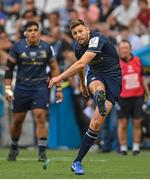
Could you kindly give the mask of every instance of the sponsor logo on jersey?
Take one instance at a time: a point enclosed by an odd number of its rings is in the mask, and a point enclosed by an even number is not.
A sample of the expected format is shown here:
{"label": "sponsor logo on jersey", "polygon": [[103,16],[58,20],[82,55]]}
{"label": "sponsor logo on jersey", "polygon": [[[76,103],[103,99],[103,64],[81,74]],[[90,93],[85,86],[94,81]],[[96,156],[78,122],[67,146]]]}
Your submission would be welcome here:
{"label": "sponsor logo on jersey", "polygon": [[90,39],[89,43],[89,47],[97,47],[98,46],[99,38],[100,37],[95,37],[91,39]]}
{"label": "sponsor logo on jersey", "polygon": [[41,50],[40,53],[40,57],[45,58],[47,57],[47,54],[45,50]]}
{"label": "sponsor logo on jersey", "polygon": [[26,53],[24,52],[19,56],[22,58],[27,58],[28,57]]}
{"label": "sponsor logo on jersey", "polygon": [[31,57],[35,57],[37,54],[37,52],[33,51],[31,51],[30,54]]}

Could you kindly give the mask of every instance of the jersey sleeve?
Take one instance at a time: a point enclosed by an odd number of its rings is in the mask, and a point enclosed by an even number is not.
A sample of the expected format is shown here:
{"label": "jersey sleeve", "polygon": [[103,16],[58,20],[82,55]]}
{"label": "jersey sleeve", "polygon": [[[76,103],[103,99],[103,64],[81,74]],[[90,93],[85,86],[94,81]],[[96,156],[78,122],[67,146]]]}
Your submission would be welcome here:
{"label": "jersey sleeve", "polygon": [[89,42],[88,46],[87,51],[89,51],[97,53],[101,52],[102,49],[105,43],[105,39],[104,39],[99,36],[95,36],[97,37],[92,37],[89,41]]}
{"label": "jersey sleeve", "polygon": [[55,52],[54,49],[52,45],[50,45],[48,49],[48,59],[49,61],[53,61],[54,60],[56,55],[55,56]]}

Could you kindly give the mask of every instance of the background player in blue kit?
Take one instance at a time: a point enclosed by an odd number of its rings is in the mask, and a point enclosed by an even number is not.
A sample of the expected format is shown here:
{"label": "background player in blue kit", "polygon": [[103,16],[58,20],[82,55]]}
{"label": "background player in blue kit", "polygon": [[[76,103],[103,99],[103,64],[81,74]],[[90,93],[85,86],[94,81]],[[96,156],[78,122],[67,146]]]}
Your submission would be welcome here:
{"label": "background player in blue kit", "polygon": [[[48,79],[48,75],[46,72],[46,68],[49,64],[51,71],[51,76],[57,76],[59,73],[57,62],[55,58],[53,47],[44,41],[40,40],[40,36],[39,25],[35,22],[31,21],[26,24],[25,29],[25,34],[26,38],[21,40],[13,45],[10,51],[7,62],[7,68],[5,74],[5,91],[6,97],[9,102],[13,101],[13,118],[10,130],[11,137],[12,141],[9,154],[7,159],[11,161],[15,161],[18,154],[18,141],[21,135],[22,125],[28,110],[32,110],[34,117],[36,125],[36,134],[38,139],[39,153],[39,161],[44,161],[48,158],[46,157],[47,135],[47,131],[46,124],[47,114],[49,107],[49,98]],[[63,97],[62,92],[60,81],[56,85],[56,95],[58,101],[62,101]],[[15,87],[13,93],[12,86],[13,71],[16,64],[18,68]]]}
{"label": "background player in blue kit", "polygon": [[[84,170],[81,164],[81,162],[84,157],[93,143],[99,133],[100,126],[102,125],[104,121],[106,116],[110,111],[112,107],[119,98],[121,90],[121,72],[119,62],[119,58],[116,50],[106,37],[104,37],[101,33],[93,31],[94,32],[90,32],[89,28],[87,28],[82,20],[73,20],[70,24],[70,28],[73,36],[76,41],[75,48],[75,53],[78,60],[69,68],[64,72],[58,76],[54,77],[50,80],[49,87],[51,87],[55,84],[66,78],[70,77],[79,72],[81,83],[81,91],[84,96],[88,96],[90,91],[92,95],[96,106],[95,112],[92,118],[90,123],[89,128],[83,138],[82,144],[81,144],[79,152],[76,158],[72,164],[71,169],[76,174],[80,175],[84,174]],[[89,71],[87,77],[87,81],[88,89],[85,84],[84,68],[89,64]]]}

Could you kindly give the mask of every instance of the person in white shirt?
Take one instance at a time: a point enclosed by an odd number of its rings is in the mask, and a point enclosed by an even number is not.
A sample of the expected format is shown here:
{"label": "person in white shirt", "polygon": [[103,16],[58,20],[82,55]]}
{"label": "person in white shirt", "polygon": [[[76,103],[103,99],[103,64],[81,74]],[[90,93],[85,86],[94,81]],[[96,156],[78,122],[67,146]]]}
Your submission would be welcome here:
{"label": "person in white shirt", "polygon": [[134,18],[136,18],[139,12],[139,8],[137,4],[137,2],[128,0],[121,0],[121,4],[114,9],[112,13],[108,18],[107,21],[109,25],[110,23],[110,26],[115,26],[117,24],[127,26],[129,26]]}

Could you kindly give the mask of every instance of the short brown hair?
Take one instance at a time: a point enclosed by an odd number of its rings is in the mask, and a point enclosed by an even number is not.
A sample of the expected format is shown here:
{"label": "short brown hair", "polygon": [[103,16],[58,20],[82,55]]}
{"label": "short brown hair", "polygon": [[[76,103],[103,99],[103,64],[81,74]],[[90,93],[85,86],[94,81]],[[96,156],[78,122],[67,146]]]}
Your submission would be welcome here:
{"label": "short brown hair", "polygon": [[131,49],[132,47],[132,43],[131,45],[130,41],[123,39],[125,40],[123,40],[117,45],[120,45],[122,43],[128,43]]}
{"label": "short brown hair", "polygon": [[72,20],[70,23],[70,30],[71,30],[77,26],[81,25],[85,26],[85,25],[84,21],[80,19],[75,19],[77,20]]}

